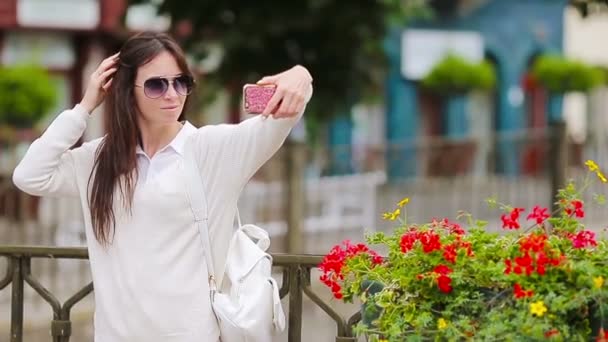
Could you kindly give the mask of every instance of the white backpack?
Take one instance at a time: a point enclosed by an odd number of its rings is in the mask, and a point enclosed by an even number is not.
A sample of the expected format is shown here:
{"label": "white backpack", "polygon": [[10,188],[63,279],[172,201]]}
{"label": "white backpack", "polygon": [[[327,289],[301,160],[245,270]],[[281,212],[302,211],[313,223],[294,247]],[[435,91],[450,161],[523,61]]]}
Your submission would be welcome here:
{"label": "white backpack", "polygon": [[215,282],[216,277],[214,270],[208,226],[208,210],[206,198],[200,172],[191,148],[187,147],[185,155],[185,165],[188,182],[186,186],[189,200],[203,246],[209,278],[209,284],[212,307],[218,321],[220,332],[220,341],[225,342],[267,342],[272,340],[272,336],[285,329],[285,316],[280,301],[278,285],[271,275],[272,257],[266,252],[270,244],[270,240],[267,232],[259,227],[250,224],[242,225],[237,208],[237,218],[239,227],[233,234],[228,250],[223,281],[229,280],[230,284],[228,290],[224,292],[219,291]]}

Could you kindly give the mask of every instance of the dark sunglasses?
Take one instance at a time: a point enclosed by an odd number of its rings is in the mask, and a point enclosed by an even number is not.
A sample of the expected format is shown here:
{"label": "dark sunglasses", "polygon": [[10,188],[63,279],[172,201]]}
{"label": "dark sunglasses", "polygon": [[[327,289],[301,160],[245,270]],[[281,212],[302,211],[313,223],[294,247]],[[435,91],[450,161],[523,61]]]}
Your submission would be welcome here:
{"label": "dark sunglasses", "polygon": [[194,81],[192,77],[187,75],[181,75],[173,78],[161,77],[155,77],[148,79],[144,82],[143,86],[135,84],[138,87],[143,87],[144,93],[148,98],[155,99],[165,95],[169,88],[170,84],[172,84],[176,93],[183,96],[187,96],[191,93],[194,86]]}

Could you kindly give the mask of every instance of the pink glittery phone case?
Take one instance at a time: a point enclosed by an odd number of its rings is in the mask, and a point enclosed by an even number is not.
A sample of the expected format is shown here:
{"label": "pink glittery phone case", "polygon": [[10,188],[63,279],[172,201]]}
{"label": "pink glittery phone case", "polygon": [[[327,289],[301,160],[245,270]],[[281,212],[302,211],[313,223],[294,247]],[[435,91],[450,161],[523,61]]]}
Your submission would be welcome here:
{"label": "pink glittery phone case", "polygon": [[268,85],[246,84],[243,89],[243,104],[245,112],[251,114],[261,114],[264,110],[269,101],[273,95],[275,91],[276,87],[275,85]]}

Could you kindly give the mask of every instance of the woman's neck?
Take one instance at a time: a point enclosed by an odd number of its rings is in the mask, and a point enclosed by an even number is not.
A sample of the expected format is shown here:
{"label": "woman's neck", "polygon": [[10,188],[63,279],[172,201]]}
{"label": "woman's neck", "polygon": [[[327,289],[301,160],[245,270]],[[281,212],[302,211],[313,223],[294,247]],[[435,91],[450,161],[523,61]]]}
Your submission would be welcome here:
{"label": "woman's neck", "polygon": [[142,145],[141,147],[148,157],[151,158],[161,149],[168,145],[176,136],[183,126],[180,122],[177,121],[169,124],[152,124],[143,120],[139,122],[140,133],[141,132]]}

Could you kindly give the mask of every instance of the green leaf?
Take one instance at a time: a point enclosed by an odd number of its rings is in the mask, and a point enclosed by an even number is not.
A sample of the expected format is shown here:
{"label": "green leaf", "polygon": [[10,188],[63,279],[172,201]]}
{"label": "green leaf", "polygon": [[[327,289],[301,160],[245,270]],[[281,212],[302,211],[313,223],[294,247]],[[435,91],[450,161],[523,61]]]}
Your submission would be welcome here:
{"label": "green leaf", "polygon": [[477,64],[469,62],[458,56],[450,54],[437,64],[422,80],[422,85],[427,88],[438,93],[447,94],[465,93],[475,89],[484,90],[490,90],[495,86],[496,80],[495,70],[491,64],[485,61]]}
{"label": "green leaf", "polygon": [[571,60],[559,55],[549,55],[541,55],[535,62],[532,68],[532,74],[535,80],[541,83],[548,90],[555,93],[562,93],[572,91],[580,91],[584,92],[588,91],[604,82],[604,76],[602,72],[596,68],[585,64],[581,61]]}

